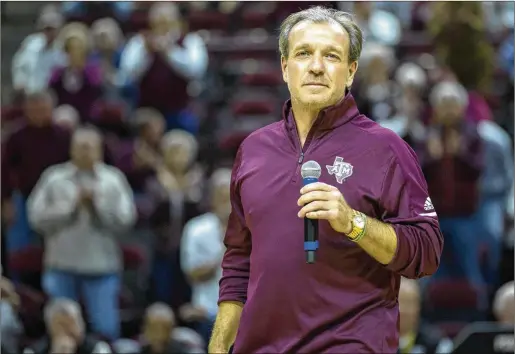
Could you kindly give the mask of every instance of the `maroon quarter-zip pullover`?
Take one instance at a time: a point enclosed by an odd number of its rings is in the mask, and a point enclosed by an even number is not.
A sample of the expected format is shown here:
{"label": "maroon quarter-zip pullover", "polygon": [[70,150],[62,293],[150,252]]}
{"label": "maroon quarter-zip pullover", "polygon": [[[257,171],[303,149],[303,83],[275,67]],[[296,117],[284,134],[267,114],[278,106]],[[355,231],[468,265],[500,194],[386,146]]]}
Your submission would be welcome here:
{"label": "maroon quarter-zip pullover", "polygon": [[[227,249],[223,261],[223,276],[220,282],[220,301],[237,301],[245,303],[234,347],[234,353],[396,353],[398,346],[399,309],[397,299],[401,275],[410,278],[417,278],[434,273],[438,266],[443,244],[437,218],[427,191],[427,187],[415,154],[401,138],[359,113],[352,95],[348,94],[340,103],[321,111],[301,149],[290,102],[285,103],[282,121],[271,124],[253,133],[242,143],[235,162],[231,189],[232,211],[225,239]],[[300,171],[301,163],[315,159],[322,167],[321,182],[337,186],[351,207],[381,221],[392,224],[398,237],[397,253],[389,265],[382,265],[344,235],[334,231],[326,220],[319,221],[319,246],[315,264],[306,264],[303,246],[303,220],[296,216],[300,208],[297,203],[302,185]]]}

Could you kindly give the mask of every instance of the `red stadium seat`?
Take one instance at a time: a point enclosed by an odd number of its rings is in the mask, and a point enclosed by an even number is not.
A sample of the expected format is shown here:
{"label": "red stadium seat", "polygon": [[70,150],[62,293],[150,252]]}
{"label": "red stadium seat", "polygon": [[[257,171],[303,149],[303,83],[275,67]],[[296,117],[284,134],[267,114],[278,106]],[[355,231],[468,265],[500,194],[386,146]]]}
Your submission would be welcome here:
{"label": "red stadium seat", "polygon": [[243,141],[250,133],[251,132],[241,131],[239,132],[233,132],[223,136],[219,141],[219,148],[222,150],[237,150],[240,145]]}
{"label": "red stadium seat", "polygon": [[275,87],[283,84],[282,75],[280,72],[261,72],[263,73],[245,74],[240,79],[241,84],[249,86],[256,86]]}
{"label": "red stadium seat", "polygon": [[229,15],[223,13],[212,11],[194,11],[188,16],[189,30],[193,31],[197,31],[202,29],[213,30],[221,30],[226,31],[229,26]]}
{"label": "red stadium seat", "polygon": [[9,267],[10,271],[21,274],[24,273],[39,273],[42,271],[43,257],[43,248],[38,246],[31,246],[12,253],[8,256]]}
{"label": "red stadium seat", "polygon": [[265,115],[272,114],[275,110],[278,105],[274,102],[259,100],[247,100],[243,101],[236,101],[231,104],[231,108],[233,115],[237,116],[238,115],[250,115],[254,114],[259,115]]}
{"label": "red stadium seat", "polygon": [[2,107],[1,108],[1,122],[3,123],[16,120],[22,118],[23,116],[23,108],[19,106],[4,106]]}
{"label": "red stadium seat", "polygon": [[434,281],[428,285],[427,294],[428,305],[433,308],[464,309],[475,309],[478,302],[478,293],[467,281],[459,279],[461,280],[446,280]]}
{"label": "red stadium seat", "polygon": [[436,325],[443,335],[444,336],[452,339],[458,335],[465,326],[469,324],[468,322],[456,321],[447,321],[449,322],[444,322],[436,323]]}
{"label": "red stadium seat", "polygon": [[125,270],[138,270],[144,263],[146,259],[140,247],[135,245],[122,245],[121,248],[122,248],[124,267]]}

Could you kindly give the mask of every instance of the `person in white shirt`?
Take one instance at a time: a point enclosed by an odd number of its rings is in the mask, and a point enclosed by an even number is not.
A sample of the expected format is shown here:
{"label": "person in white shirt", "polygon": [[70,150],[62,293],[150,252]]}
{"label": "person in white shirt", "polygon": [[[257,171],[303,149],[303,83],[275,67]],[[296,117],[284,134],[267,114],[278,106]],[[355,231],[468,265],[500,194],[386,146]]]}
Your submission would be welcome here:
{"label": "person in white shirt", "polygon": [[60,13],[52,8],[48,8],[41,13],[37,23],[38,32],[27,36],[14,56],[12,60],[12,84],[15,91],[26,94],[40,91],[47,88],[53,69],[66,64],[66,57],[62,49],[61,43],[56,39],[63,24],[63,19]]}
{"label": "person in white shirt", "polygon": [[208,343],[212,326],[218,310],[219,281],[222,273],[221,263],[225,248],[223,240],[228,219],[231,211],[230,194],[231,169],[218,169],[213,174],[210,182],[210,192],[211,212],[206,213],[191,220],[185,226],[181,242],[181,264],[183,272],[187,275],[192,287],[192,303],[180,308],[180,314],[183,320],[197,322],[196,329]]}

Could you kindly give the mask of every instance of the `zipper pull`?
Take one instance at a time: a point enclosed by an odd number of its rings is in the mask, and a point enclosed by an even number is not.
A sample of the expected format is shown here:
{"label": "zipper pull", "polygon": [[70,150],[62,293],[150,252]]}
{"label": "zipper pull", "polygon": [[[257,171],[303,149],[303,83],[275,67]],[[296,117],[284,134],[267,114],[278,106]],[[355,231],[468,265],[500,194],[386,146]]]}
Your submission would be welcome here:
{"label": "zipper pull", "polygon": [[301,153],[298,160],[298,164],[301,164],[303,161],[304,157],[304,153],[302,151]]}

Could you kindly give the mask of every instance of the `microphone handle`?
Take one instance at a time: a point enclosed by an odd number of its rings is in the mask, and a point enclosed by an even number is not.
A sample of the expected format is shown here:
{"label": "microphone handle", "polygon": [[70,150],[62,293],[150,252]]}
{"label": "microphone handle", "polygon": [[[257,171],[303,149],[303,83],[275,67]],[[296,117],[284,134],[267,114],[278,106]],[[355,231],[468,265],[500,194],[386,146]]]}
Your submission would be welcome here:
{"label": "microphone handle", "polygon": [[304,218],[304,247],[306,254],[306,261],[309,265],[315,263],[315,252],[318,248],[318,220],[311,219],[307,218]]}

